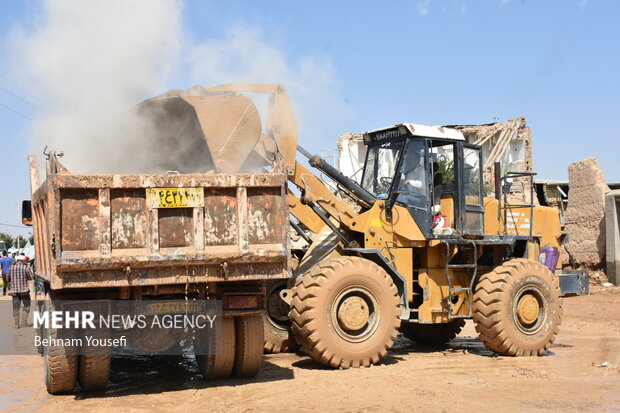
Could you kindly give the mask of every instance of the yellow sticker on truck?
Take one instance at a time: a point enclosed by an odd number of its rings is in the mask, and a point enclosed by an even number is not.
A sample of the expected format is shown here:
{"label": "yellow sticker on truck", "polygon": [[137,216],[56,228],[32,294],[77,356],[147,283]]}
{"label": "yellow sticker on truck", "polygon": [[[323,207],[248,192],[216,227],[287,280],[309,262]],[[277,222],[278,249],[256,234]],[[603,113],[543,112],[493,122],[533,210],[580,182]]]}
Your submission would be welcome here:
{"label": "yellow sticker on truck", "polygon": [[203,188],[146,188],[146,200],[148,208],[175,208],[198,207],[204,207],[204,193]]}

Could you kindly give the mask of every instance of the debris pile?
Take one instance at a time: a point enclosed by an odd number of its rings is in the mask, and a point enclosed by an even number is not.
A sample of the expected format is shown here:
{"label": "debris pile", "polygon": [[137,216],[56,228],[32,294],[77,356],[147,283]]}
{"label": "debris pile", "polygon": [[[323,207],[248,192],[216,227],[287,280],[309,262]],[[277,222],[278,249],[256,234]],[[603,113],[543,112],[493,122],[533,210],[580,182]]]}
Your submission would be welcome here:
{"label": "debris pile", "polygon": [[[457,125],[447,126],[461,131],[469,143],[473,143],[482,147],[484,163],[484,179],[490,192],[489,196],[493,195],[494,184],[494,162],[500,162],[502,176],[507,172],[533,172],[533,162],[531,138],[531,130],[526,124],[525,117],[520,117],[507,121],[481,125]],[[530,177],[514,178],[507,197],[509,201],[530,203]]]}

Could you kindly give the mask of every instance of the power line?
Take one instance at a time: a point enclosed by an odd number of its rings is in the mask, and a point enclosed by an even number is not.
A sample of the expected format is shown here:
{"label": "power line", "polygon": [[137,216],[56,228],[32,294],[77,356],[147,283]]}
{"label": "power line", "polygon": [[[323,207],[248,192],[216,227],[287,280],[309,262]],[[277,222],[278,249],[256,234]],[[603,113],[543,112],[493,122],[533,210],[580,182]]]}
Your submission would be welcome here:
{"label": "power line", "polygon": [[16,89],[20,91],[34,100],[40,103],[41,101],[38,97],[30,93],[13,82],[9,80],[4,77],[0,76],[0,79],[12,86]]}
{"label": "power line", "polygon": [[15,113],[23,118],[27,120],[32,120],[32,119],[25,115],[2,103],[0,103],[0,107],[1,106]]}
{"label": "power line", "polygon": [[39,109],[40,109],[40,107],[33,103],[23,98],[12,92],[7,89],[0,86],[0,90],[2,90],[7,93],[22,101],[27,104]]}
{"label": "power line", "polygon": [[10,224],[0,223],[0,226],[14,227],[17,228],[30,228],[30,227],[23,225],[12,225]]}

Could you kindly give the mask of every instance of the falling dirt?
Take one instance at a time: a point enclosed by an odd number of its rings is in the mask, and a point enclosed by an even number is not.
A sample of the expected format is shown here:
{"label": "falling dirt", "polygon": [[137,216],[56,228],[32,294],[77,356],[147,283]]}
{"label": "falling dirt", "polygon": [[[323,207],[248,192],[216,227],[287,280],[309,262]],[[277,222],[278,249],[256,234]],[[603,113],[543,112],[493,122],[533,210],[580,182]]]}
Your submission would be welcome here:
{"label": "falling dirt", "polygon": [[267,355],[256,379],[204,381],[191,357],[155,357],[113,358],[111,382],[104,393],[86,394],[79,391],[72,395],[51,396],[46,393],[43,381],[43,359],[38,356],[0,356],[0,410],[62,412],[74,411],[123,412],[213,411],[218,412],[310,412],[325,411],[348,412],[391,412],[403,411],[428,412],[471,411],[480,412],[620,412],[620,288],[593,287],[591,295],[564,299],[564,319],[556,343],[543,357],[519,358],[499,357],[486,349],[476,337],[473,325],[470,321],[459,336],[445,347],[420,347],[401,337],[381,365],[368,368],[345,370],[331,370],[318,365],[303,354]]}

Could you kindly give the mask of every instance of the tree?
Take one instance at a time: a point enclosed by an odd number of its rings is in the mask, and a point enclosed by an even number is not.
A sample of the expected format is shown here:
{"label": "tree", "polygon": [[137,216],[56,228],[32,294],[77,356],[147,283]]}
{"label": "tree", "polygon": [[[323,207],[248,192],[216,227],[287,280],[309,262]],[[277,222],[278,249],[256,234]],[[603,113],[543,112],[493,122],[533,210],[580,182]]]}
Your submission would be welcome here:
{"label": "tree", "polygon": [[30,234],[29,238],[28,236],[28,240],[29,240],[31,245],[34,245],[34,236],[33,234]]}
{"label": "tree", "polygon": [[7,248],[8,249],[12,247],[14,243],[15,240],[14,239],[11,235],[6,233],[0,232],[0,241],[4,241],[6,249]]}

